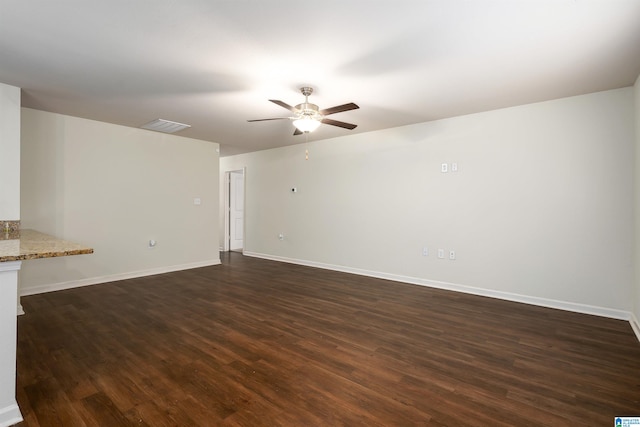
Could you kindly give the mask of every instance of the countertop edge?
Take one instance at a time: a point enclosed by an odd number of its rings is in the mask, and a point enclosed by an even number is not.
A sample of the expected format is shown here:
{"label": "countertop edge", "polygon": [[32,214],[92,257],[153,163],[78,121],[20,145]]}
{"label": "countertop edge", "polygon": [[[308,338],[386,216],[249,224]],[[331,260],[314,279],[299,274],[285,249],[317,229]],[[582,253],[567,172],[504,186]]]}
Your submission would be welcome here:
{"label": "countertop edge", "polygon": [[0,262],[22,261],[27,260],[70,256],[94,253],[94,249],[77,243],[72,242],[33,230],[26,229],[20,231],[19,238],[10,240],[4,240],[4,247],[0,246]]}
{"label": "countertop edge", "polygon": [[15,256],[0,256],[0,262],[20,261],[34,259],[52,258],[77,255],[90,254],[94,253],[94,249],[85,249],[81,250],[64,251],[56,252],[51,252],[28,254],[23,254]]}

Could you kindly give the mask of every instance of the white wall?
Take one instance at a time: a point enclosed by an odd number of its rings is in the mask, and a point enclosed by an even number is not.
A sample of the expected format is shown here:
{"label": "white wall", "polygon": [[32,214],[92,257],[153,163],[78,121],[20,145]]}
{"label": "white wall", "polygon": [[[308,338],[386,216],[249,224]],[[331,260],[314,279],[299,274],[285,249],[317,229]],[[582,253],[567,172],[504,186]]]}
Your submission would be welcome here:
{"label": "white wall", "polygon": [[[22,115],[22,228],[30,228],[94,247],[95,254],[24,262],[20,277],[21,295],[203,265],[219,264],[218,239],[218,144],[24,108]],[[148,248],[150,238],[158,242],[154,249]],[[192,202],[197,196],[203,203],[197,206]]]}
{"label": "white wall", "polygon": [[[632,88],[615,90],[322,141],[230,157],[221,159],[221,171],[246,168],[246,254],[333,268],[587,312],[623,317],[632,310],[633,246],[634,97]],[[457,260],[437,259],[437,248],[456,251]],[[459,172],[440,173],[441,163],[458,163]],[[423,245],[429,247],[429,257],[422,256]],[[279,232],[286,234],[283,242],[277,238]],[[308,148],[310,158],[306,162],[304,149]],[[292,195],[290,187],[298,187],[298,193]]]}
{"label": "white wall", "polygon": [[0,220],[20,220],[20,109],[21,97],[19,88],[0,83]]}
{"label": "white wall", "polygon": [[[16,359],[17,295],[18,272],[21,262],[5,262],[0,264],[0,426],[12,425],[22,420],[15,396]],[[0,83],[0,220],[20,220],[20,88],[6,85]]]}

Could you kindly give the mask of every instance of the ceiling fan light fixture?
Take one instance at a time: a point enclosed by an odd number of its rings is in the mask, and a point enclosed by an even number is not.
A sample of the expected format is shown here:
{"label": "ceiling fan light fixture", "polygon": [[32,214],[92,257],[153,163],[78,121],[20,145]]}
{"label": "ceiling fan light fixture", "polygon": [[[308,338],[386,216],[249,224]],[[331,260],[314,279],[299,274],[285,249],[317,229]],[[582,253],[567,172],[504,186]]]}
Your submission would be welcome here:
{"label": "ceiling fan light fixture", "polygon": [[294,126],[300,131],[304,133],[309,133],[314,131],[320,126],[321,122],[314,118],[306,115],[293,121]]}

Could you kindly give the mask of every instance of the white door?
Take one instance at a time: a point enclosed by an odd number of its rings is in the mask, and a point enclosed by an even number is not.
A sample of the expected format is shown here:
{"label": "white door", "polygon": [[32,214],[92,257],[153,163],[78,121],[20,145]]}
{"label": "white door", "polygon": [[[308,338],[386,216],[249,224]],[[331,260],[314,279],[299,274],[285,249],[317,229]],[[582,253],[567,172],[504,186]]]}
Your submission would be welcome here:
{"label": "white door", "polygon": [[244,199],[244,175],[242,171],[230,172],[229,203],[229,250],[243,250],[243,231],[244,225],[243,221]]}

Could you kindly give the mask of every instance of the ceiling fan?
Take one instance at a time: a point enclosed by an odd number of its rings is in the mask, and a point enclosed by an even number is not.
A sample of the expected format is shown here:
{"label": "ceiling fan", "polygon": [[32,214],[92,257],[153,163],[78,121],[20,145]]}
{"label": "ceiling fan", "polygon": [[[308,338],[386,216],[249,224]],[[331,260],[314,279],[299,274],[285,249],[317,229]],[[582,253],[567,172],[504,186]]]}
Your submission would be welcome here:
{"label": "ceiling fan", "polygon": [[293,123],[296,128],[293,135],[298,135],[311,132],[318,128],[321,123],[352,130],[358,125],[326,118],[326,116],[337,113],[352,110],[360,108],[354,102],[320,110],[318,106],[308,102],[308,98],[314,90],[310,87],[303,87],[299,89],[305,97],[305,102],[297,105],[293,107],[280,100],[268,100],[292,112],[294,116],[288,117],[284,117],[261,119],[248,120],[248,122],[252,122],[276,120],[288,119],[293,121]]}

